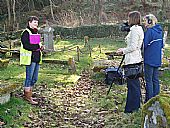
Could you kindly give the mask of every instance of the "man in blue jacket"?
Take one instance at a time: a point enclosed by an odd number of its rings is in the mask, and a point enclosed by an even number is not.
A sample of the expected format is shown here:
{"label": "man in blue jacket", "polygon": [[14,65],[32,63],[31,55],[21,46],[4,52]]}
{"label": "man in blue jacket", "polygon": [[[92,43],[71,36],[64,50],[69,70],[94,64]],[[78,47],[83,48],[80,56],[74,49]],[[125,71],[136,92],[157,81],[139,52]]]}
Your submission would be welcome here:
{"label": "man in blue jacket", "polygon": [[159,73],[158,69],[161,65],[162,56],[163,40],[163,34],[162,27],[158,24],[157,23],[157,18],[152,14],[148,14],[150,15],[146,15],[144,18],[146,30],[144,34],[144,69],[146,85],[146,93],[145,102],[146,102],[153,97],[159,94],[160,90],[159,77]]}

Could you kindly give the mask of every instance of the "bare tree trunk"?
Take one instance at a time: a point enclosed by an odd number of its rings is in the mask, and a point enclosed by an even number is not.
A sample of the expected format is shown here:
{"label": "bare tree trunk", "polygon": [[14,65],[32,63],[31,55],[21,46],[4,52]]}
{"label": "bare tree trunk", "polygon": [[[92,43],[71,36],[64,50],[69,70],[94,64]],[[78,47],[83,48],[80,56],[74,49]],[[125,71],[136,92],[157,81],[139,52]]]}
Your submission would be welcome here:
{"label": "bare tree trunk", "polygon": [[44,4],[42,0],[40,1],[42,5],[42,8],[44,8]]}
{"label": "bare tree trunk", "polygon": [[32,8],[34,11],[35,7],[34,0],[32,0]]}
{"label": "bare tree trunk", "polygon": [[96,0],[92,0],[92,6],[91,7],[93,8],[91,14],[92,14],[91,17],[91,23],[93,23],[96,16],[96,12],[95,14],[96,10]]}
{"label": "bare tree trunk", "polygon": [[130,3],[131,5],[135,4],[135,0],[130,0]]}
{"label": "bare tree trunk", "polygon": [[164,8],[167,8],[169,5],[170,0],[162,0],[163,4],[162,6],[164,6]]}
{"label": "bare tree trunk", "polygon": [[53,21],[55,21],[53,10],[53,5],[52,0],[49,0],[50,4],[51,13]]}
{"label": "bare tree trunk", "polygon": [[30,12],[30,0],[29,0],[28,5],[28,9]]}
{"label": "bare tree trunk", "polygon": [[79,26],[83,25],[82,11],[81,5],[82,3],[82,1],[80,0],[76,2],[78,3],[76,5],[78,10],[78,14]]}
{"label": "bare tree trunk", "polygon": [[97,9],[98,15],[98,23],[101,23],[102,12],[103,12],[102,0],[98,0],[98,11]]}
{"label": "bare tree trunk", "polygon": [[15,6],[16,1],[14,0],[13,1],[13,30],[16,26],[16,19]]}
{"label": "bare tree trunk", "polygon": [[4,29],[3,29],[5,33],[6,29],[6,25],[4,23]]}
{"label": "bare tree trunk", "polygon": [[144,10],[145,12],[146,10],[146,0],[141,0]]}
{"label": "bare tree trunk", "polygon": [[18,32],[19,28],[19,23],[17,23],[16,25],[16,29]]}
{"label": "bare tree trunk", "polygon": [[104,22],[103,21],[102,17],[103,11],[103,5],[104,1],[102,0],[98,0],[98,11],[97,9],[98,13],[98,23]]}
{"label": "bare tree trunk", "polygon": [[141,1],[144,6],[146,4],[146,0],[141,0]]}
{"label": "bare tree trunk", "polygon": [[7,7],[8,13],[8,24],[7,22],[8,25],[7,26],[9,27],[11,23],[11,15],[10,8],[10,4],[9,0],[6,0]]}

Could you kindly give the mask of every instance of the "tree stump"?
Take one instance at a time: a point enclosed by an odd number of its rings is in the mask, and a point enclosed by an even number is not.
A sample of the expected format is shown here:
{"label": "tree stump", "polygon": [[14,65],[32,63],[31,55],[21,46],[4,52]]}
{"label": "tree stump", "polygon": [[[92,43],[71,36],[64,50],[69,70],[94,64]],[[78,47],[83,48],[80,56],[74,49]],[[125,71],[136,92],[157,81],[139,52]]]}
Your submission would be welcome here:
{"label": "tree stump", "polygon": [[151,99],[143,106],[142,111],[142,128],[170,128],[170,96],[167,94],[161,94]]}
{"label": "tree stump", "polygon": [[69,58],[68,61],[69,68],[69,72],[73,74],[74,73],[76,72],[76,68],[74,58]]}

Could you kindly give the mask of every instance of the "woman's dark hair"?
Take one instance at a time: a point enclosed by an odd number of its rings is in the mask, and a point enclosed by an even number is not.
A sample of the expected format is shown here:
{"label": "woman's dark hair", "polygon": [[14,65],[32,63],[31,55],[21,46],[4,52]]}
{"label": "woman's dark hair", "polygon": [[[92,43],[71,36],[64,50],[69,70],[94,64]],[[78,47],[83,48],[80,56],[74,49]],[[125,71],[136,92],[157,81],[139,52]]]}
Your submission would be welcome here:
{"label": "woman's dark hair", "polygon": [[30,16],[27,21],[30,22],[32,22],[34,20],[39,21],[38,17],[34,16]]}
{"label": "woman's dark hair", "polygon": [[128,14],[129,21],[129,25],[140,25],[141,23],[141,13],[138,11],[133,11]]}

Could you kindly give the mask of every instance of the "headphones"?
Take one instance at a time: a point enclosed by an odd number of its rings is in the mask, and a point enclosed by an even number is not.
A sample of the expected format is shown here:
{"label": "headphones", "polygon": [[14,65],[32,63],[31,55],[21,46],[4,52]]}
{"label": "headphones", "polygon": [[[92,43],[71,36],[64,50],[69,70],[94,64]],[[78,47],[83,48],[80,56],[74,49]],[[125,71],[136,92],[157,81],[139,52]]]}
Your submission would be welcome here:
{"label": "headphones", "polygon": [[146,16],[147,22],[148,24],[152,24],[153,22],[151,16]]}

